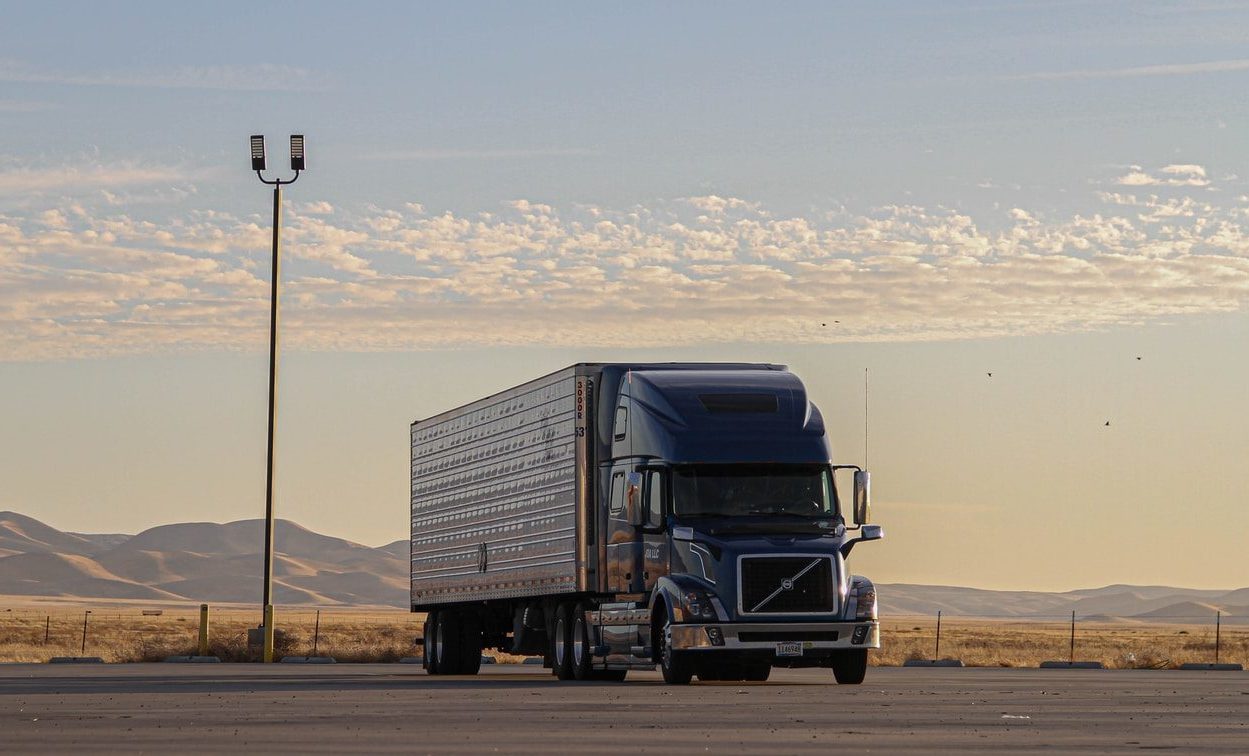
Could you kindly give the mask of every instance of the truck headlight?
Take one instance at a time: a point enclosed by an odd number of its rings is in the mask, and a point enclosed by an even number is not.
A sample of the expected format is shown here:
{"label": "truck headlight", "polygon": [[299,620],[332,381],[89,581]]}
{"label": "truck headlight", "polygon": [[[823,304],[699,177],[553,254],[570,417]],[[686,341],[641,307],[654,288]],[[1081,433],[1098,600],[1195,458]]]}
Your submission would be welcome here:
{"label": "truck headlight", "polygon": [[855,620],[873,620],[877,618],[877,606],[876,593],[873,586],[865,586],[856,591],[857,598]]}
{"label": "truck headlight", "polygon": [[681,595],[681,606],[676,613],[678,621],[685,622],[692,622],[702,620],[713,620],[717,619],[715,607],[706,592],[699,590],[689,590]]}

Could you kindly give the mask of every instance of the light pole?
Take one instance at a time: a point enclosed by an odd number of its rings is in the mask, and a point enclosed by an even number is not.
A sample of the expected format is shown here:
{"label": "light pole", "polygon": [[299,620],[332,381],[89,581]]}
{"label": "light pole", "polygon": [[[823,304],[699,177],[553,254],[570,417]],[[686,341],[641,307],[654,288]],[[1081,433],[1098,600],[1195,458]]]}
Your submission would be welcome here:
{"label": "light pole", "polygon": [[272,600],[274,525],[273,493],[277,371],[280,262],[281,192],[282,186],[294,183],[305,168],[304,135],[290,135],[290,167],[296,174],[289,180],[267,180],[262,176],[266,166],[264,135],[252,135],[250,139],[252,167],[262,183],[273,186],[273,213],[269,380],[268,391],[268,421],[263,596],[263,663],[273,662],[274,640],[274,624]]}

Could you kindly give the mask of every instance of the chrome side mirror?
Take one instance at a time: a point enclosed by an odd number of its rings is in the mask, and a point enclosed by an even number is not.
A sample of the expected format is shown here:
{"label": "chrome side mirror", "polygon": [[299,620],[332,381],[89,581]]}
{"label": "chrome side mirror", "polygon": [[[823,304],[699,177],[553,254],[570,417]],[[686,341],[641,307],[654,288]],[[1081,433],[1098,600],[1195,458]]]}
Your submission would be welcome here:
{"label": "chrome side mirror", "polygon": [[855,470],[853,481],[853,517],[855,525],[864,525],[870,520],[870,473],[863,470]]}

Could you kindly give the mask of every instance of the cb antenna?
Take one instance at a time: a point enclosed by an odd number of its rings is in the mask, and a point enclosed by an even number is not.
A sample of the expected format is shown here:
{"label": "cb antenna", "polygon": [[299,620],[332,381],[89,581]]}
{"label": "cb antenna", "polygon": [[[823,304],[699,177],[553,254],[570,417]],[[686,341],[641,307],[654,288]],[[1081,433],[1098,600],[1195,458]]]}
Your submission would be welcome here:
{"label": "cb antenna", "polygon": [[869,433],[870,413],[870,379],[869,368],[865,368],[865,375],[864,394],[865,404],[864,443],[864,469],[869,469],[869,441],[870,437]]}

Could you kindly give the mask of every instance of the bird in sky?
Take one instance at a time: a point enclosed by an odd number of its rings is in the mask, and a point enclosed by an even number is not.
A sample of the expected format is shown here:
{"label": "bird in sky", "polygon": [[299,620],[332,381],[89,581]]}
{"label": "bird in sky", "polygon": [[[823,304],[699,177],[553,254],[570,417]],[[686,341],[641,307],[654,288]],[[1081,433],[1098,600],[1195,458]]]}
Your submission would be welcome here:
{"label": "bird in sky", "polygon": [[1141,356],[1137,356],[1136,359],[1137,361],[1141,361],[1142,359],[1142,357]]}
{"label": "bird in sky", "polygon": [[991,378],[993,375],[993,373],[988,371],[987,376]]}
{"label": "bird in sky", "polygon": [[1110,422],[1108,419],[1105,423],[1105,427],[1109,427],[1111,423]]}

